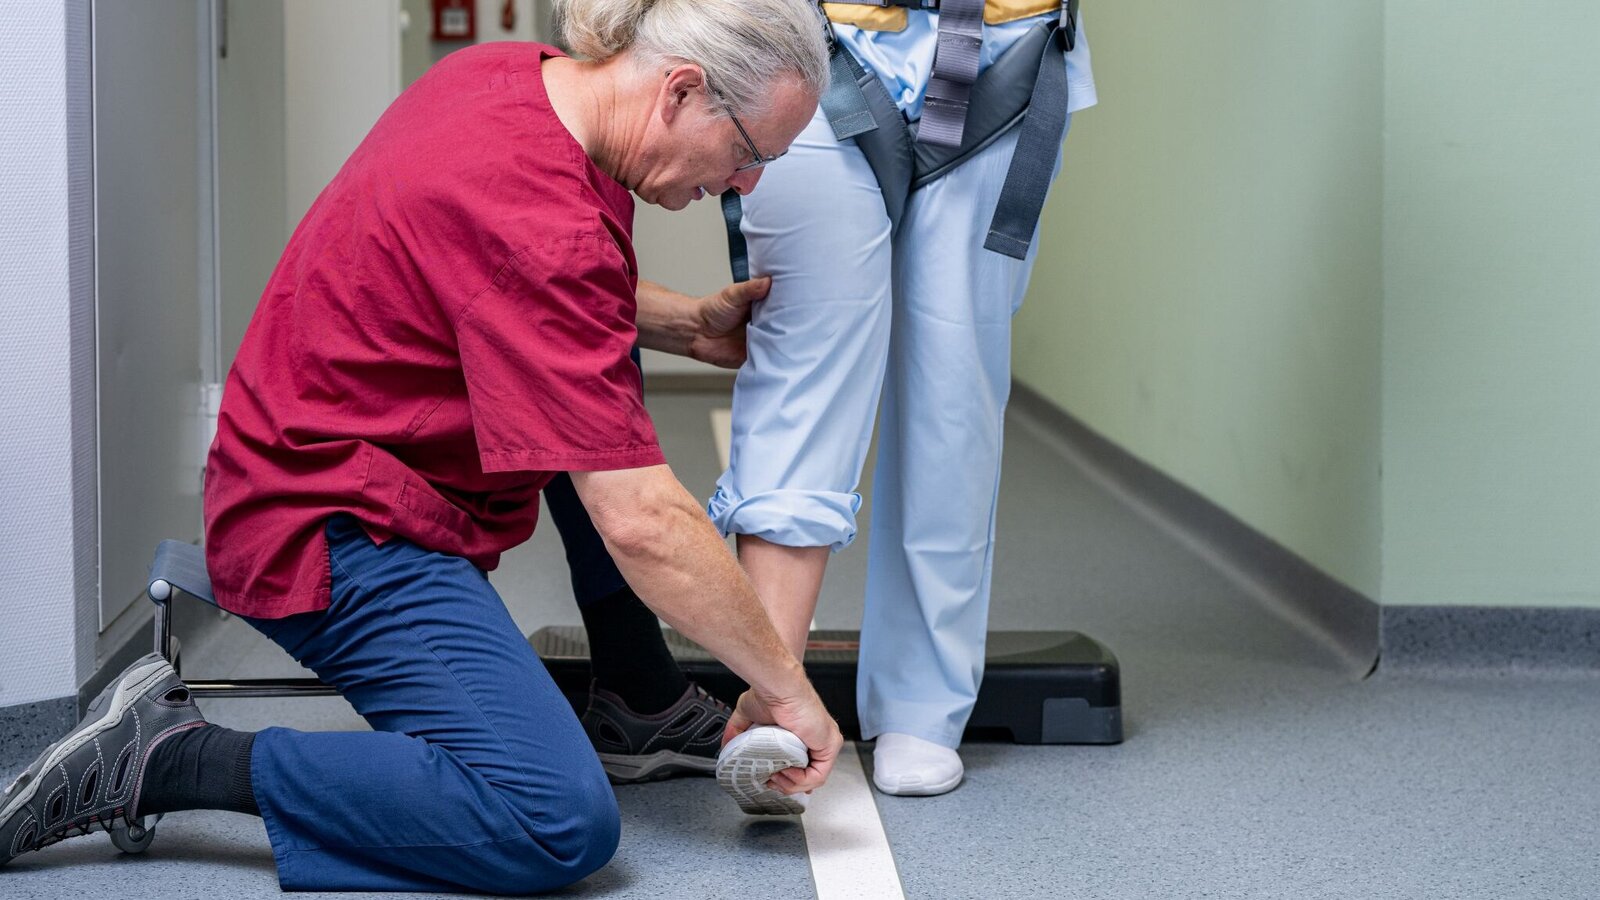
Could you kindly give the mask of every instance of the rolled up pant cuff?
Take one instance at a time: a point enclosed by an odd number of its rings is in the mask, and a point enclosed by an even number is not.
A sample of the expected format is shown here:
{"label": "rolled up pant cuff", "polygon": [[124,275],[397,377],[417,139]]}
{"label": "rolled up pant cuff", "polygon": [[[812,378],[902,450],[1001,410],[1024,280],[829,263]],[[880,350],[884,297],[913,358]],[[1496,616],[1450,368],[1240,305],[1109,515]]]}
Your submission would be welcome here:
{"label": "rolled up pant cuff", "polygon": [[828,546],[835,553],[852,543],[856,536],[856,515],[862,502],[858,493],[798,490],[779,490],[763,492],[749,497],[739,497],[720,486],[707,504],[707,513],[724,536],[731,534],[748,534],[781,546],[804,547]]}

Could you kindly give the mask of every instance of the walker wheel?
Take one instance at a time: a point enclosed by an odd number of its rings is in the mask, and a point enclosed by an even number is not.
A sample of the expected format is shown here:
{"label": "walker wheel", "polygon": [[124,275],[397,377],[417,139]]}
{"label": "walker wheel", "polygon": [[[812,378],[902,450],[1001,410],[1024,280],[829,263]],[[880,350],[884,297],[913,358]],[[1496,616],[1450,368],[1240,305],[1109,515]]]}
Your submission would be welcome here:
{"label": "walker wheel", "polygon": [[155,817],[145,817],[141,823],[134,824],[122,823],[114,827],[110,834],[112,844],[123,853],[132,854],[142,853],[149,847],[155,836]]}

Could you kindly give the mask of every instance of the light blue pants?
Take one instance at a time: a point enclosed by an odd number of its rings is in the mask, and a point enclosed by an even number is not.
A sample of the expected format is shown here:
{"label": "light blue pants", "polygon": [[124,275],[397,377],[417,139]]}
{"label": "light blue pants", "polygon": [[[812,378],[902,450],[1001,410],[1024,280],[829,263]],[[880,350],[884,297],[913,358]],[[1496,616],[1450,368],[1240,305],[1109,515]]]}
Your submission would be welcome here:
{"label": "light blue pants", "polygon": [[1023,300],[1037,243],[1023,262],[983,249],[984,238],[1016,144],[1016,129],[939,180],[913,194],[900,233],[893,239],[877,181],[854,141],[838,142],[820,111],[781,162],[769,166],[756,191],[743,201],[752,274],[773,276],[771,295],[756,307],[748,333],[749,359],[736,378],[730,464],[707,508],[722,532],[755,535],[782,546],[844,548],[856,536],[857,487],[882,397],[857,702],[864,738],[896,731],[955,748],[970,714],[983,669],[1004,411],[1010,388],[1011,320]]}

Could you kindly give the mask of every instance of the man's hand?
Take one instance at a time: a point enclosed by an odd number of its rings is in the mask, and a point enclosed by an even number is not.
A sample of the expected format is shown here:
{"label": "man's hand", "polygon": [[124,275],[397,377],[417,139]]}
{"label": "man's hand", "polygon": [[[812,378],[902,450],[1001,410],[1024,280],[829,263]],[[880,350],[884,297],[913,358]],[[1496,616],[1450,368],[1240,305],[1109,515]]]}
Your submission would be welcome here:
{"label": "man's hand", "polygon": [[676,292],[656,283],[641,279],[638,284],[636,321],[639,346],[691,358],[726,368],[739,368],[746,359],[746,325],[750,319],[752,303],[766,297],[772,280],[764,276],[731,285],[710,296],[697,298]]}
{"label": "man's hand", "polygon": [[842,747],[842,737],[795,656],[787,649],[742,569],[698,501],[687,492],[664,464],[633,469],[571,472],[572,483],[623,576],[649,608],[684,635],[698,643],[755,689],[739,700],[724,739],[757,724],[775,724],[794,733],[808,747],[808,765],[779,772],[771,781],[777,789],[792,793],[812,790],[825,781]]}
{"label": "man's hand", "polygon": [[738,734],[756,725],[775,724],[793,733],[806,744],[810,759],[806,768],[789,768],[774,774],[770,780],[770,785],[786,794],[809,792],[821,786],[827,779],[842,747],[843,739],[835,721],[827,712],[814,690],[808,690],[806,696],[794,701],[761,698],[754,690],[747,690],[740,698],[731,716],[723,738],[724,744]]}
{"label": "man's hand", "polygon": [[688,357],[725,368],[739,368],[747,359],[746,330],[753,302],[766,298],[771,286],[771,277],[763,276],[730,285],[715,294],[700,299],[695,311],[696,333],[690,343]]}

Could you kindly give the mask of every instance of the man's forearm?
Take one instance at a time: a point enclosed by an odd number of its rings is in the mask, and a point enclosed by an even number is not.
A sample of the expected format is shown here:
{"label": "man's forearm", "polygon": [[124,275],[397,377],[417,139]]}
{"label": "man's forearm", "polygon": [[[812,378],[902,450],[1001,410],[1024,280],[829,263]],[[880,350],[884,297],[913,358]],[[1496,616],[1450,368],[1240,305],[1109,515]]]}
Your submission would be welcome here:
{"label": "man's forearm", "polygon": [[804,688],[805,676],[801,666],[779,636],[747,577],[701,510],[694,508],[691,515],[677,516],[678,522],[663,528],[655,552],[614,557],[623,576],[645,603],[670,625],[705,648],[764,696],[791,699]]}
{"label": "man's forearm", "polygon": [[639,346],[688,357],[691,343],[696,333],[696,323],[694,317],[695,299],[650,281],[640,280],[638,284],[636,322]]}
{"label": "man's forearm", "polygon": [[574,480],[624,578],[643,601],[670,625],[698,643],[767,698],[791,699],[809,690],[802,666],[784,645],[747,577],[705,514],[664,466],[664,477],[630,487],[629,509],[621,525],[614,524],[617,512],[590,504],[596,493],[592,479],[604,480],[607,473],[574,473]]}

